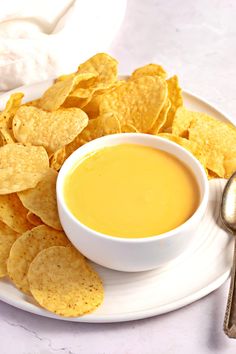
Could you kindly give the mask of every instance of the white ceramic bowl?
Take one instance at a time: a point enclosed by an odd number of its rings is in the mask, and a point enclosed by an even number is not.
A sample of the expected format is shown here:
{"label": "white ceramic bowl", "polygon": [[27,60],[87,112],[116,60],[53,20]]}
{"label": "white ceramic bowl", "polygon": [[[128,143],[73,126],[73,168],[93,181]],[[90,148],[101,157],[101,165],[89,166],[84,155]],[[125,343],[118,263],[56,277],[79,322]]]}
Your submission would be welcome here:
{"label": "white ceramic bowl", "polygon": [[[193,240],[195,230],[205,212],[208,200],[209,190],[208,181],[204,169],[194,156],[178,145],[166,139],[146,134],[128,133],[111,135],[97,139],[86,144],[78,149],[66,160],[59,173],[57,181],[57,198],[59,214],[62,226],[71,242],[89,259],[103,266],[116,270],[133,272],[153,269],[172,260],[184,252]],[[145,145],[165,151],[175,156],[186,164],[192,171],[198,184],[200,192],[200,202],[198,207],[194,214],[184,223],[178,227],[161,235],[142,238],[131,239],[107,236],[89,228],[74,217],[65,203],[63,190],[65,177],[77,161],[90,152],[106,147],[124,143],[129,143]]]}

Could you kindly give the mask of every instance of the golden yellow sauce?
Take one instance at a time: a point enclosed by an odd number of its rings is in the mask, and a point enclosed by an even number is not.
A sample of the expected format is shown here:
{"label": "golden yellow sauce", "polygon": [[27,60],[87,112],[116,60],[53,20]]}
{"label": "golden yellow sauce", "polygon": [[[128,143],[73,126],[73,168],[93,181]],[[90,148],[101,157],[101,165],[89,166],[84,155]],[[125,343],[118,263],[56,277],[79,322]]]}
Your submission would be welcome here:
{"label": "golden yellow sauce", "polygon": [[86,156],[74,166],[65,180],[64,193],[66,204],[75,217],[90,228],[107,235],[128,238],[141,238],[161,234],[175,228],[185,222],[195,211],[199,202],[199,192],[197,182],[188,168],[174,156],[160,150],[140,145],[125,144],[104,148]]}

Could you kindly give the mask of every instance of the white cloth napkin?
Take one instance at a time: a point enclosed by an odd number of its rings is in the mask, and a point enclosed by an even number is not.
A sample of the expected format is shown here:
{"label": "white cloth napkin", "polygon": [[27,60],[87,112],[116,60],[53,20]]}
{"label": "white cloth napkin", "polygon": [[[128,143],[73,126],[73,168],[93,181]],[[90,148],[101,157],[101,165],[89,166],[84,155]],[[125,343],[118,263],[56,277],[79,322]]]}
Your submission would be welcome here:
{"label": "white cloth napkin", "polygon": [[125,13],[126,5],[126,0],[113,1],[111,0],[49,0],[6,0],[1,4],[0,19],[0,91],[9,90],[13,88],[47,79],[65,73],[75,71],[79,63],[85,60],[97,52],[107,51],[122,22]]}

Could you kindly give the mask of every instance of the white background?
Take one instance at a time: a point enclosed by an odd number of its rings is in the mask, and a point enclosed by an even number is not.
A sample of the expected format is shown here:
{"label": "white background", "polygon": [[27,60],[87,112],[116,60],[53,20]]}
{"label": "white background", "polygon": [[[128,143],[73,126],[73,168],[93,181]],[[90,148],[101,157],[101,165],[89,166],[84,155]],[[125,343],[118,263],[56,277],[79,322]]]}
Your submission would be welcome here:
{"label": "white background", "polygon": [[[236,1],[198,0],[193,1],[183,0],[156,1],[152,0],[129,0],[125,20],[109,51],[113,55],[120,61],[120,74],[130,73],[136,67],[149,62],[162,63],[170,74],[178,73],[182,87],[205,98],[224,111],[232,118],[236,117]],[[35,316],[13,308],[0,302],[0,354],[46,354],[53,353],[64,354],[85,353],[108,354],[150,354],[154,353],[177,354],[236,354],[236,340],[230,340],[223,334],[222,327],[228,288],[228,282],[218,290],[193,304],[172,313],[150,319],[118,324],[80,324],[52,320]]]}

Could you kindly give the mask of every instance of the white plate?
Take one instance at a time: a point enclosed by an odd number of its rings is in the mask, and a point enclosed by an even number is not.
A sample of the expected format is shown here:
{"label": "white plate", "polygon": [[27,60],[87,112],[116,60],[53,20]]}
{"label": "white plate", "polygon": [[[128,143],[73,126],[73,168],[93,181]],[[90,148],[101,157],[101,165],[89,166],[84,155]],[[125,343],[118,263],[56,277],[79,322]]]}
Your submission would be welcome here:
{"label": "white plate", "polygon": [[[197,300],[216,289],[228,278],[232,262],[233,240],[221,227],[219,219],[219,208],[222,191],[225,181],[217,179],[210,181],[210,199],[206,213],[196,232],[195,239],[190,249],[178,258],[167,265],[152,271],[139,273],[126,273],[114,271],[94,265],[104,282],[105,290],[105,300],[101,307],[91,314],[75,318],[63,318],[55,315],[37,306],[32,299],[20,292],[7,280],[0,280],[0,300],[20,309],[43,316],[63,320],[79,322],[116,322],[140,319],[162,314],[180,308]],[[208,113],[221,120],[230,121],[225,115],[201,99],[184,91],[184,101],[186,106],[192,109]],[[50,85],[52,81],[42,83],[14,90],[10,92],[23,91],[27,101],[37,98]],[[10,93],[1,96],[0,111],[4,106]]]}

